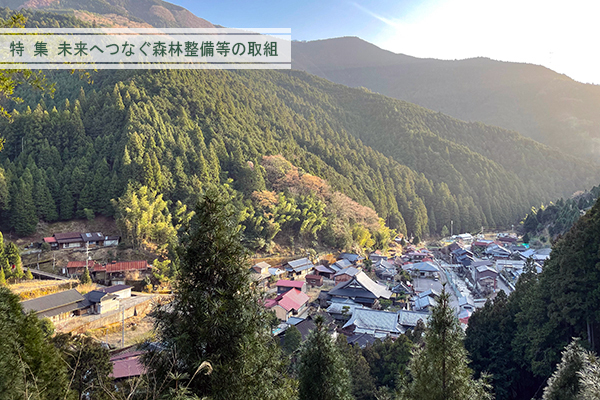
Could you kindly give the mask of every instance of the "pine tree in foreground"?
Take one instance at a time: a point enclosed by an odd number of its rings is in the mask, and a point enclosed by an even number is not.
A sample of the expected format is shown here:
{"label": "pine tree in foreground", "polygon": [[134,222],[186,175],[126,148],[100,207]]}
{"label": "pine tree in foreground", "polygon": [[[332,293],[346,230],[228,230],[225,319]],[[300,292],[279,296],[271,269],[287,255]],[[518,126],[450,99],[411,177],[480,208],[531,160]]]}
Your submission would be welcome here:
{"label": "pine tree in foreground", "polygon": [[561,361],[557,366],[555,371],[549,379],[543,393],[543,400],[581,400],[579,396],[581,388],[579,372],[582,370],[588,356],[588,352],[580,346],[578,339],[574,339],[563,351]]}
{"label": "pine tree in foreground", "polygon": [[[156,345],[145,355],[144,362],[148,368],[149,378],[156,392],[165,393],[175,386],[172,376],[187,376],[186,387],[192,395],[209,397],[213,400],[226,399],[271,399],[284,400],[294,395],[293,387],[285,374],[285,367],[280,349],[270,334],[267,312],[257,292],[250,286],[245,250],[241,243],[239,231],[232,209],[215,190],[209,190],[197,206],[196,213],[182,239],[183,247],[180,253],[180,270],[176,293],[168,307],[160,307],[155,311]],[[214,368],[210,375],[195,374],[199,366],[206,361]]]}
{"label": "pine tree in foreground", "polygon": [[298,368],[299,386],[299,400],[347,400],[352,399],[351,390],[351,382],[348,370],[344,367],[344,360],[327,329],[322,316],[316,316],[315,321],[316,327],[309,335],[306,341],[301,345]]}
{"label": "pine tree in foreground", "polygon": [[401,390],[401,400],[465,400],[476,399],[481,400],[494,399],[485,376],[478,380],[473,379],[471,370],[468,366],[469,361],[463,343],[464,334],[449,302],[450,295],[444,288],[439,298],[438,306],[434,307],[425,333],[424,346],[415,348],[409,366],[410,381]]}
{"label": "pine tree in foreground", "polygon": [[89,272],[87,265],[83,273],[80,278],[80,280],[81,284],[85,285],[93,283]]}
{"label": "pine tree in foreground", "polygon": [[48,400],[62,399],[69,400],[76,398],[70,388],[69,376],[66,366],[57,350],[48,341],[43,329],[42,324],[36,315],[32,313],[24,313],[19,302],[19,298],[6,287],[0,287],[0,344],[0,399],[25,399]]}

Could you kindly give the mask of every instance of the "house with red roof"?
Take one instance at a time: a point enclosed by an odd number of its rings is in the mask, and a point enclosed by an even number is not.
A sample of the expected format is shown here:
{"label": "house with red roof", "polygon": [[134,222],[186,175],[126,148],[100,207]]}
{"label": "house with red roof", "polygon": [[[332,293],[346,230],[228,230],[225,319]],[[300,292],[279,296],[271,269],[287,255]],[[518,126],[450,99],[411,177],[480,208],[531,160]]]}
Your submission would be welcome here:
{"label": "house with red roof", "polygon": [[110,360],[113,365],[113,369],[110,375],[115,381],[118,381],[136,377],[145,374],[145,368],[139,359],[143,352],[144,351],[128,351],[128,352],[116,354],[110,357]]}
{"label": "house with red roof", "polygon": [[285,293],[279,294],[275,299],[267,299],[265,302],[265,307],[274,311],[279,320],[286,322],[292,316],[301,314],[306,308],[310,299],[307,294],[296,288],[293,288]]}
{"label": "house with red roof", "polygon": [[[66,268],[63,268],[63,274],[70,276],[77,276],[83,274],[85,270],[86,265],[86,261],[69,261]],[[91,272],[101,267],[101,265],[95,261],[91,260],[87,261],[88,270]]]}
{"label": "house with red roof", "polygon": [[50,249],[53,250],[57,250],[59,247],[58,243],[55,237],[51,236],[52,237],[44,237],[43,239],[44,243],[46,243],[50,245]]}
{"label": "house with red roof", "polygon": [[294,288],[299,290],[302,292],[306,293],[307,290],[305,281],[293,280],[295,281],[289,280],[278,280],[276,284],[278,294],[282,294],[287,292]]}
{"label": "house with red roof", "polygon": [[115,261],[101,266],[95,267],[93,272],[97,281],[107,281],[117,277],[123,277],[127,273],[136,271],[142,273],[147,272],[151,268],[145,260],[140,261]]}

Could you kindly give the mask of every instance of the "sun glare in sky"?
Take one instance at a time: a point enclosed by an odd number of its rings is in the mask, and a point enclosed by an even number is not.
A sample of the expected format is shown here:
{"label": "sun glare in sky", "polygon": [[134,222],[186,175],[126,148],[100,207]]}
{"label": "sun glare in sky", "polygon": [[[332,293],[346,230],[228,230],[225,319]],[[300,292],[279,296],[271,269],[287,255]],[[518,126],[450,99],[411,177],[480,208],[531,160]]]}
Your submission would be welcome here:
{"label": "sun glare in sky", "polygon": [[413,56],[447,59],[460,59],[476,57],[487,57],[498,60],[540,64],[582,82],[600,84],[600,2],[592,0],[573,0],[569,1],[543,0],[305,0],[301,1],[259,0],[244,3],[237,0],[221,0],[217,2],[199,2],[195,0],[177,0],[176,3],[188,8],[197,15],[213,23],[229,27],[248,28],[291,28],[294,40],[312,40],[346,36],[357,36],[388,50]]}
{"label": "sun glare in sky", "polygon": [[600,84],[600,25],[597,20],[600,15],[600,4],[592,1],[573,1],[569,2],[508,0],[501,1],[461,0],[426,1],[404,13],[397,10],[402,17],[396,17],[392,14],[382,15],[370,9],[368,5],[355,2],[350,4],[369,16],[380,21],[380,28],[373,38],[374,44],[391,51],[421,57],[449,59],[461,59],[482,56],[499,60],[540,64],[582,82]]}

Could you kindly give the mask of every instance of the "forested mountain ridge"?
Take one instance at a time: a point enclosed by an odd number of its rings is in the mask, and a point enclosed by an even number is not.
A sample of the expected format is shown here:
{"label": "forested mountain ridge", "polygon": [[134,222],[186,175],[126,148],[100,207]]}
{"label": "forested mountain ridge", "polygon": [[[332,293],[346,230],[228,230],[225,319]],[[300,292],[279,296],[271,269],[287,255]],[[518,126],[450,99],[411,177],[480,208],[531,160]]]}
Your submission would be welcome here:
{"label": "forested mountain ridge", "polygon": [[196,16],[188,10],[180,6],[161,0],[0,0],[0,7],[7,7],[14,10],[26,9],[65,13],[68,12],[81,20],[101,26],[155,27],[160,28],[214,28],[213,24]]}
{"label": "forested mountain ridge", "polygon": [[600,86],[583,84],[543,67],[534,65],[496,61],[484,58],[478,58],[455,61],[417,58],[386,51],[355,37],[344,37],[332,39],[293,43],[293,68],[303,70],[335,82],[354,87],[361,86],[382,94],[414,103],[468,121],[478,121],[516,131],[535,140],[561,149],[575,155],[597,160],[600,153],[600,119],[597,113],[597,105],[600,101]]}
{"label": "forested mountain ridge", "polygon": [[[468,124],[391,98],[334,84],[302,72],[260,71],[107,71],[95,73],[93,86],[65,73],[52,73],[58,89],[54,99],[39,100],[35,92],[22,93],[26,101],[14,115],[14,123],[0,122],[7,143],[1,155],[7,183],[0,186],[5,213],[5,227],[25,233],[32,230],[38,217],[45,220],[66,219],[94,214],[113,215],[110,199],[121,197],[130,181],[164,194],[165,199],[190,205],[207,185],[227,184],[246,220],[245,225],[257,241],[268,239],[272,210],[263,209],[254,193],[273,189],[273,181],[264,177],[263,157],[281,154],[302,172],[325,179],[332,188],[375,210],[393,230],[418,236],[438,232],[453,219],[455,229],[465,231],[510,224],[536,204],[571,193],[598,180],[597,169],[510,132],[478,124]],[[328,236],[330,244],[344,247],[356,221],[323,215],[322,223],[311,235],[321,240]],[[497,162],[443,137],[452,136],[464,141],[493,137],[504,144]],[[320,204],[291,194],[302,215],[319,215]],[[18,220],[30,222],[17,228]],[[293,232],[298,235],[302,221]],[[522,164],[513,165],[515,156]]]}

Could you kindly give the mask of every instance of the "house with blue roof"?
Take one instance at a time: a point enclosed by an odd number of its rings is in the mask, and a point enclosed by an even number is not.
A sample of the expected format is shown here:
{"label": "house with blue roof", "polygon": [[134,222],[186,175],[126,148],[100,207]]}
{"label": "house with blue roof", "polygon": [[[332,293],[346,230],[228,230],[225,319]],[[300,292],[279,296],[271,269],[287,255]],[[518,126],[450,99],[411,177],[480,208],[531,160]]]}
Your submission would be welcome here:
{"label": "house with blue roof", "polygon": [[291,261],[290,261],[283,265],[285,269],[288,273],[288,276],[295,278],[303,278],[313,270],[314,266],[312,262],[307,258],[303,258]]}

